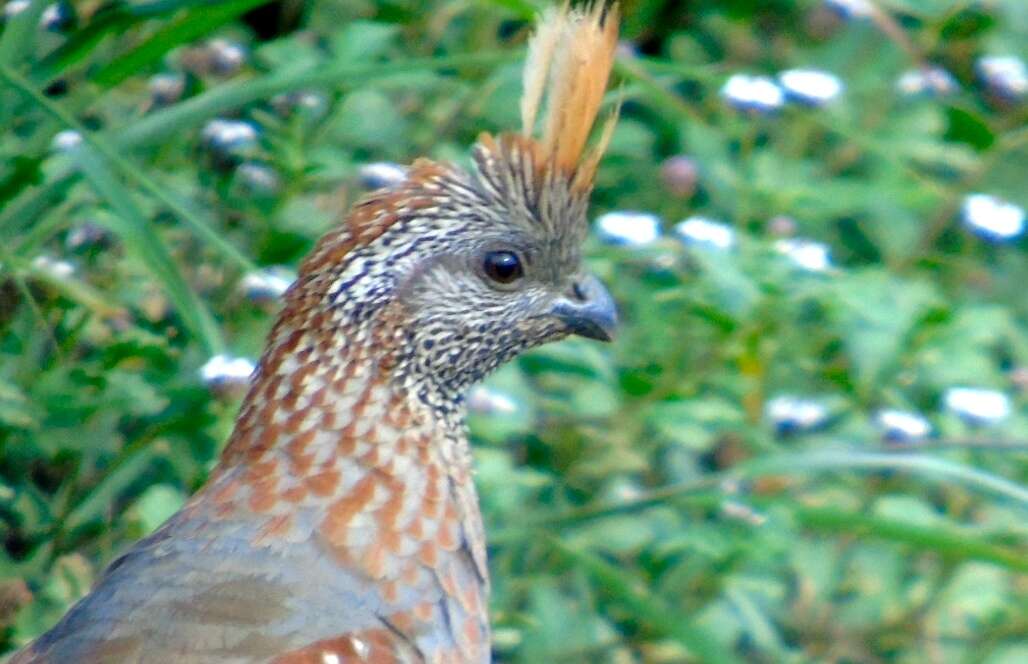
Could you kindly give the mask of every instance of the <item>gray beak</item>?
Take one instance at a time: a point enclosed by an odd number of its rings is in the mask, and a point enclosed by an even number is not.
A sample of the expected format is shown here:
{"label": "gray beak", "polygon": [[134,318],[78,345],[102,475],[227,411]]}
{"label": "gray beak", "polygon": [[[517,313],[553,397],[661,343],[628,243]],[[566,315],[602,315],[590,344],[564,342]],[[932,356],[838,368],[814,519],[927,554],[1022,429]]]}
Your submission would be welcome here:
{"label": "gray beak", "polygon": [[617,326],[617,315],[615,303],[604,285],[596,277],[589,275],[575,283],[569,296],[557,300],[551,312],[566,325],[570,333],[602,341],[612,341],[615,335]]}

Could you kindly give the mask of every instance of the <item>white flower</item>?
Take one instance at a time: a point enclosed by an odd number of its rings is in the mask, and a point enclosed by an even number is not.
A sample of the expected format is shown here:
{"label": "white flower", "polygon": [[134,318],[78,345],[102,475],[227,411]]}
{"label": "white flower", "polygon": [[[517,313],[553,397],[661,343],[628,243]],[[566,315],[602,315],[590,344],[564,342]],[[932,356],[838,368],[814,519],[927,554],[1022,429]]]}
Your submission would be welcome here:
{"label": "white flower", "polygon": [[51,143],[54,150],[62,152],[70,151],[80,146],[83,141],[82,135],[76,130],[67,129],[59,132],[54,136]]}
{"label": "white flower", "polygon": [[811,106],[822,106],[837,98],[843,91],[843,83],[838,77],[830,73],[813,69],[791,69],[781,72],[778,76],[779,83],[788,98],[799,103]]}
{"label": "white flower", "polygon": [[298,112],[303,114],[310,119],[316,119],[322,117],[328,109],[328,101],[322,93],[316,91],[301,90],[277,95],[271,99],[271,105],[280,115],[285,116]]}
{"label": "white flower", "polygon": [[482,385],[476,385],[469,393],[467,399],[467,405],[470,411],[482,414],[490,414],[509,415],[514,413],[518,410],[517,403],[507,395]]}
{"label": "white flower", "polygon": [[824,0],[826,6],[840,15],[844,18],[865,18],[871,16],[874,10],[873,6],[869,0]]}
{"label": "white flower", "polygon": [[248,385],[250,377],[256,368],[251,360],[244,358],[220,354],[212,357],[200,368],[200,379],[210,388],[219,392],[233,392],[243,388]]}
{"label": "white flower", "polygon": [[1020,235],[1025,230],[1025,212],[1023,208],[994,196],[977,193],[965,197],[962,209],[962,215],[965,226],[976,235],[992,241],[1001,241],[1013,239]]}
{"label": "white flower", "polygon": [[825,272],[832,268],[829,247],[822,243],[800,238],[784,238],[775,242],[774,246],[777,251],[787,257],[797,266],[807,271],[816,272]]}
{"label": "white flower", "polygon": [[258,136],[258,132],[255,126],[249,122],[216,118],[208,122],[204,127],[202,134],[204,140],[213,146],[236,146],[255,142]]}
{"label": "white flower", "polygon": [[284,267],[276,266],[249,273],[240,282],[240,289],[249,300],[256,302],[275,301],[284,294],[295,280],[296,276],[292,271]]}
{"label": "white flower", "polygon": [[44,30],[55,31],[59,31],[69,23],[71,18],[69,9],[62,3],[53,3],[46,7],[40,16],[40,25]]}
{"label": "white flower", "polygon": [[723,223],[698,216],[693,216],[682,221],[673,228],[675,234],[687,245],[707,247],[719,250],[726,250],[732,248],[735,244],[736,238],[734,230],[729,226]]}
{"label": "white flower", "polygon": [[828,412],[826,407],[818,401],[787,395],[782,395],[774,398],[767,402],[765,411],[767,416],[780,433],[786,433],[811,430],[823,424],[828,419]]}
{"label": "white flower", "polygon": [[95,223],[87,221],[71,229],[66,236],[65,241],[65,247],[70,250],[74,251],[91,247],[102,247],[108,245],[112,240],[112,235],[105,227]]}
{"label": "white flower", "polygon": [[974,424],[994,424],[1008,417],[1011,411],[1011,405],[1009,397],[1000,391],[982,388],[954,387],[945,391],[944,398],[945,407],[956,415]]}
{"label": "white flower", "polygon": [[1004,97],[1014,99],[1025,96],[1028,91],[1028,69],[1022,60],[1014,56],[983,56],[976,62],[976,70],[979,76],[991,90]]}
{"label": "white flower", "polygon": [[155,106],[163,106],[172,104],[178,101],[181,97],[185,89],[185,78],[181,74],[175,73],[161,73],[153,76],[150,80],[148,84],[151,100]]}
{"label": "white flower", "polygon": [[728,104],[738,110],[765,113],[777,110],[784,104],[785,95],[782,89],[771,79],[765,76],[752,76],[744,74],[733,74],[721,88],[721,94]]}
{"label": "white flower", "polygon": [[28,9],[31,3],[31,0],[11,0],[4,5],[3,15],[5,19],[10,19]]}
{"label": "white flower", "polygon": [[897,81],[896,86],[899,92],[908,96],[946,96],[956,91],[957,84],[954,78],[943,68],[936,66],[909,70],[903,73]]}
{"label": "white flower", "polygon": [[393,186],[404,182],[408,176],[407,168],[398,164],[390,162],[376,162],[362,165],[359,170],[359,176],[362,184],[366,189],[373,190]]}
{"label": "white flower", "polygon": [[278,190],[280,183],[279,175],[270,166],[255,162],[245,162],[236,169],[236,175],[243,186],[250,192],[258,194],[273,194]]}
{"label": "white flower", "polygon": [[206,47],[210,57],[211,69],[213,73],[226,76],[236,73],[246,61],[246,50],[239,44],[221,38],[211,40]]}
{"label": "white flower", "polygon": [[886,439],[892,441],[914,441],[926,438],[932,431],[931,424],[922,416],[916,413],[892,409],[885,409],[878,412],[875,417],[875,421]]}
{"label": "white flower", "polygon": [[608,244],[631,246],[640,246],[653,243],[660,237],[661,231],[659,218],[652,214],[642,212],[624,211],[615,211],[601,215],[595,222],[600,239]]}
{"label": "white flower", "polygon": [[32,264],[34,268],[50,273],[53,276],[62,279],[68,278],[74,274],[75,268],[73,264],[67,261],[55,258],[45,255],[39,255],[33,260]]}

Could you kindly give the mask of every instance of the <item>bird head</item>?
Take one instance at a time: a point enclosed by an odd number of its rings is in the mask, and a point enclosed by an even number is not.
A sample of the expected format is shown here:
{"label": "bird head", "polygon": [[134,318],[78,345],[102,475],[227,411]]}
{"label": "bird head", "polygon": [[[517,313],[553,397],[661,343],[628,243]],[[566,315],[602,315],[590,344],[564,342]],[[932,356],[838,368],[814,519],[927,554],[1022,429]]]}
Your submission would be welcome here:
{"label": "bird head", "polygon": [[593,148],[587,148],[588,138],[598,113],[612,65],[617,33],[616,10],[594,5],[583,10],[551,9],[544,14],[530,45],[525,68],[521,134],[482,135],[473,149],[473,171],[421,159],[412,165],[405,181],[373,193],[357,204],[341,227],[325,236],[302,266],[298,282],[288,297],[283,319],[335,333],[340,353],[374,340],[374,347],[389,350],[389,359],[380,362],[434,406],[451,400],[491,370],[529,348],[573,334],[606,341],[614,338],[616,309],[606,289],[583,265],[581,247],[588,231],[587,207],[597,163],[611,134],[617,112],[612,113]]}

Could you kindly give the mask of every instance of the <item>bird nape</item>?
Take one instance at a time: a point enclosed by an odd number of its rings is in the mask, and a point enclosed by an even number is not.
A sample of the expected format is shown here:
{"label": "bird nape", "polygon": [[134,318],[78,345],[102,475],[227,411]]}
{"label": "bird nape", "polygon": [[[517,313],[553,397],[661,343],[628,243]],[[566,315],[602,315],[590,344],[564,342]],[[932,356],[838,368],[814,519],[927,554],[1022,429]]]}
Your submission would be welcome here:
{"label": "bird nape", "polygon": [[490,659],[485,542],[473,481],[462,403],[468,387],[523,350],[573,334],[609,341],[617,324],[613,302],[604,287],[581,265],[588,199],[599,158],[610,137],[616,113],[612,113],[594,147],[586,147],[610,74],[617,37],[617,10],[596,4],[583,9],[552,9],[545,12],[530,45],[525,68],[521,134],[482,135],[474,149],[475,172],[425,160],[414,162],[405,181],[370,195],[318,243],[302,265],[254,375],[231,438],[208,483],[170,520],[111,564],[92,591],[52,629],[14,657],[11,664],[34,662],[486,662]]}

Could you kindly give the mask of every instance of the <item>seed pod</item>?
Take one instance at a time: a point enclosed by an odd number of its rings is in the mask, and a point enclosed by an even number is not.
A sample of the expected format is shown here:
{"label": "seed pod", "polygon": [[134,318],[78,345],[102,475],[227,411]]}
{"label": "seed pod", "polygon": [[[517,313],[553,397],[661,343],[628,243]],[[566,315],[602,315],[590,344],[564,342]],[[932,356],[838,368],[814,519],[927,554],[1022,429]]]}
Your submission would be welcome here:
{"label": "seed pod", "polygon": [[666,189],[672,194],[681,198],[690,198],[695,194],[698,178],[698,167],[695,161],[686,155],[677,155],[665,159],[660,168],[661,179]]}
{"label": "seed pod", "polygon": [[958,88],[957,82],[945,69],[936,66],[909,70],[903,73],[897,81],[896,88],[902,95],[910,97],[922,96],[931,97],[943,97],[953,94]]}

